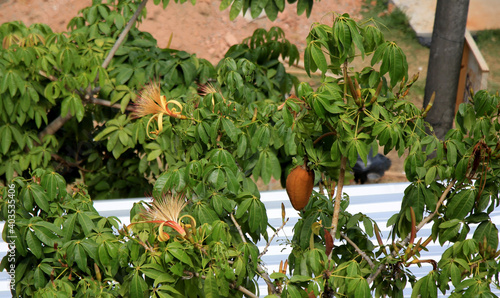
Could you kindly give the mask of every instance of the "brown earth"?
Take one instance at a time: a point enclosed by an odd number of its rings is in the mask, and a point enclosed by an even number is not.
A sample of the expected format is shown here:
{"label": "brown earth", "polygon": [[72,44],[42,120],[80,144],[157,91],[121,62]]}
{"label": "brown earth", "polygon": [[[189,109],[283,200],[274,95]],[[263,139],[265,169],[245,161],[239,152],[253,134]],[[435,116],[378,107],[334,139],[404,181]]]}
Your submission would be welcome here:
{"label": "brown earth", "polygon": [[[334,0],[315,2],[311,15],[308,19],[304,14],[297,16],[296,11],[296,5],[286,5],[285,11],[279,14],[274,23],[263,17],[254,20],[240,16],[233,21],[229,21],[229,10],[219,11],[220,1],[204,0],[198,0],[195,6],[189,3],[179,4],[172,2],[164,9],[159,5],[154,5],[153,1],[149,1],[146,6],[147,18],[138,26],[141,30],[149,32],[157,39],[160,47],[166,47],[171,33],[173,37],[170,47],[187,51],[215,63],[219,61],[230,46],[251,35],[255,29],[260,28],[268,29],[273,26],[280,26],[285,32],[286,38],[298,46],[299,52],[305,48],[305,40],[312,22],[328,21],[330,12],[349,13],[352,17],[359,18],[362,0]],[[28,25],[35,23],[46,23],[56,32],[65,31],[68,21],[77,14],[79,10],[90,5],[93,1],[69,0],[0,0],[0,22],[21,21]]]}
{"label": "brown earth", "polygon": [[[223,56],[229,47],[250,36],[256,28],[268,29],[274,26],[279,26],[284,30],[286,38],[297,46],[301,54],[305,48],[305,40],[311,25],[315,22],[331,22],[331,12],[346,13],[356,19],[362,19],[361,11],[364,0],[332,0],[315,2],[311,15],[308,19],[305,14],[297,16],[296,5],[286,5],[285,11],[279,14],[274,22],[269,21],[265,16],[252,20],[248,17],[239,16],[232,22],[229,18],[229,10],[219,11],[220,1],[198,0],[195,6],[189,3],[179,4],[172,2],[164,9],[160,5],[156,6],[151,0],[146,5],[147,17],[138,27],[142,30],[151,33],[158,41],[159,47],[166,47],[172,34],[171,48],[184,50],[206,59],[213,63],[217,63]],[[56,32],[65,31],[69,20],[78,14],[79,10],[87,6],[91,5],[92,1],[70,0],[0,0],[0,22],[21,21],[28,25],[35,23],[46,23]],[[392,166],[380,182],[406,181],[405,177],[402,171],[402,160],[394,153],[389,153],[389,157],[392,161]],[[275,181],[268,186],[263,188],[273,189],[280,188],[279,182]]]}

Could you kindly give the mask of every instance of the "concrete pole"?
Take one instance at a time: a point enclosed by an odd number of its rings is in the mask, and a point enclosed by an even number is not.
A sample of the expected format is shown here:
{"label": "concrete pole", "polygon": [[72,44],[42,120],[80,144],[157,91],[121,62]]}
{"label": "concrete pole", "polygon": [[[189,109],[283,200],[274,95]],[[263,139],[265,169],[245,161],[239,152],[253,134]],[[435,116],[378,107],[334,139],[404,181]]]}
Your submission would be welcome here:
{"label": "concrete pole", "polygon": [[437,137],[443,139],[445,135],[452,127],[455,114],[455,104],[459,79],[468,11],[469,4],[469,0],[438,0],[437,3],[430,52],[425,90],[424,107],[428,104],[433,93],[436,92],[436,95],[434,104],[428,113],[426,119],[433,127]]}

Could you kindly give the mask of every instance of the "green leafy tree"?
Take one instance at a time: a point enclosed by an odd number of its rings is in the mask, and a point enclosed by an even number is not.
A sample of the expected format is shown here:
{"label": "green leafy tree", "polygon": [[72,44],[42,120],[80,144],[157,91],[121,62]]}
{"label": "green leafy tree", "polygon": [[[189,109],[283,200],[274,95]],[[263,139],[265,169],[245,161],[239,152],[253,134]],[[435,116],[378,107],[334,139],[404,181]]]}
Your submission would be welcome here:
{"label": "green leafy tree", "polygon": [[[132,225],[121,227],[116,217],[105,218],[96,213],[86,187],[80,185],[68,193],[64,176],[48,168],[59,142],[43,143],[35,129],[25,131],[28,136],[4,145],[14,172],[32,148],[47,147],[47,164],[35,163],[34,170],[10,180],[2,189],[1,219],[9,219],[9,205],[15,204],[16,225],[5,225],[4,234],[16,234],[16,296],[227,297],[256,297],[259,277],[267,283],[270,297],[342,296],[355,297],[401,297],[405,287],[413,287],[413,296],[436,297],[439,291],[452,296],[493,296],[491,288],[498,285],[498,229],[489,216],[499,202],[499,97],[479,90],[467,104],[460,105],[454,128],[440,141],[424,119],[430,108],[420,110],[406,98],[418,76],[408,79],[406,56],[395,42],[386,41],[373,21],[356,22],[348,15],[334,14],[333,24],[315,24],[311,29],[303,59],[307,73],[321,71],[321,85],[315,89],[287,74],[279,58],[287,58],[292,64],[298,57],[296,48],[285,40],[281,29],[257,30],[252,37],[231,48],[216,68],[185,52],[158,49],[149,35],[130,29],[136,37],[126,40],[107,65],[99,59],[87,79],[77,74],[65,76],[63,53],[46,60],[63,63],[52,68],[17,71],[25,84],[40,84],[39,100],[49,107],[70,106],[56,116],[74,115],[59,131],[78,127],[89,116],[89,140],[95,140],[94,162],[101,166],[87,174],[91,191],[99,191],[101,181],[111,181],[123,173],[117,163],[137,177],[154,176],[153,201],[136,204],[130,212]],[[389,219],[387,225],[392,227],[392,242],[386,245],[381,238],[378,223],[361,213],[349,214],[349,197],[342,192],[345,180],[359,154],[365,160],[371,147],[375,153],[380,146],[385,151],[409,152],[404,166],[410,184],[405,191],[400,211]],[[313,191],[294,228],[287,264],[271,275],[263,268],[257,243],[261,238],[270,243],[274,235],[267,234],[269,220],[254,179],[270,182],[271,177],[284,179],[297,164],[314,171],[319,191]],[[52,38],[77,52],[87,48],[75,45],[79,32],[90,34],[107,23],[103,11],[123,14],[125,20],[130,16],[129,2],[119,2],[117,6],[97,2],[71,23],[75,28],[70,34],[54,35],[47,27],[43,43],[33,43],[32,47],[43,46],[43,53],[62,51],[60,46],[44,48]],[[273,3],[281,10],[284,1],[223,1],[222,8],[231,7],[230,12],[251,9],[255,15]],[[421,259],[420,253],[431,241],[451,244],[439,260]],[[28,47],[20,32],[12,35],[3,56],[12,58]],[[121,113],[84,101],[90,91],[112,104],[121,101]],[[18,116],[20,84],[0,89],[8,93]],[[421,263],[431,263],[434,269],[418,280],[410,270]],[[1,113],[7,119],[0,132],[20,128],[19,117]],[[419,231],[426,225],[432,226],[432,237],[419,240]],[[11,63],[2,75],[10,78],[20,64]],[[369,60],[369,65],[359,71],[351,67],[358,60]],[[66,72],[88,66],[73,59]],[[133,117],[125,112],[130,100],[135,100]],[[78,121],[77,101],[82,101],[83,117]],[[288,223],[284,212],[281,227],[273,227],[276,233]],[[90,22],[88,16],[104,16],[100,22]],[[63,86],[46,89],[69,77]],[[2,268],[9,268],[8,258],[2,259]],[[78,77],[81,85],[67,85]],[[99,177],[104,171],[117,176]],[[133,165],[120,161],[126,155]],[[73,100],[73,91],[84,95]],[[138,88],[142,90],[137,99],[133,96]],[[199,91],[193,81],[204,85]],[[295,95],[288,97],[295,83]],[[12,146],[18,151],[10,155]]]}

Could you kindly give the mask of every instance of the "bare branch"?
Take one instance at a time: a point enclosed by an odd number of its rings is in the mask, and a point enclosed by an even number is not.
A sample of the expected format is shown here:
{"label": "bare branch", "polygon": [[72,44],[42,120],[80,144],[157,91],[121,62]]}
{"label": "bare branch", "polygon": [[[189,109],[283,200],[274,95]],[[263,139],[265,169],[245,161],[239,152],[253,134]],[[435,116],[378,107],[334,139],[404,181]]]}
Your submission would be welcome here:
{"label": "bare branch", "polygon": [[[194,277],[198,277],[203,279],[207,279],[205,275],[200,275],[200,274],[196,272],[193,272],[186,270],[185,269],[183,273],[187,275],[188,276],[183,276],[182,279],[190,279]],[[231,286],[231,287],[241,292],[247,296],[253,298],[259,298],[256,295],[247,289],[241,286],[234,287],[236,286],[232,285]]]}
{"label": "bare branch", "polygon": [[238,223],[234,217],[232,213],[230,213],[230,217],[237,229],[243,242],[243,243],[247,243],[246,239],[242,231],[241,227]]}
{"label": "bare branch", "polygon": [[[417,232],[435,216],[438,212],[440,206],[441,206],[445,199],[448,194],[455,184],[457,180],[454,180],[450,182],[450,183],[442,194],[437,203],[435,211],[423,219],[416,228]],[[370,275],[367,279],[367,281],[370,285],[373,281],[382,271],[385,267],[385,264],[380,264],[376,271]],[[408,235],[400,244],[401,248],[405,246],[409,243],[411,235]],[[391,255],[394,257],[397,257],[398,251],[394,250]]]}
{"label": "bare branch", "polygon": [[50,123],[38,134],[38,138],[42,141],[43,137],[48,134],[53,134],[56,132],[72,117],[70,112],[68,110],[68,113],[64,116],[59,116]]}
{"label": "bare branch", "polygon": [[376,266],[375,265],[372,261],[366,254],[366,253],[359,248],[347,235],[342,232],[340,232],[341,237],[342,237],[352,246],[353,246],[357,253],[369,264],[372,269]]}
{"label": "bare branch", "polygon": [[[346,169],[347,157],[342,155],[341,160],[339,176],[336,193],[334,208],[334,212],[332,222],[332,228],[330,231],[330,233],[332,237],[332,240],[334,243],[338,224],[340,210],[340,206],[342,195],[342,191],[344,183],[345,173]],[[333,254],[329,254],[328,258],[329,262],[332,258]]]}
{"label": "bare branch", "polygon": [[[143,0],[139,5],[136,11],[132,17],[129,21],[110,51],[101,66],[105,69],[109,65],[117,50],[120,47],[131,28],[144,8],[148,0]],[[53,134],[56,132],[73,116],[69,113],[65,116],[59,116],[48,125],[43,131],[39,133],[38,137],[41,139],[48,134]],[[57,78],[46,73],[40,70],[40,75],[44,76],[53,81],[57,80]],[[87,92],[87,94],[89,101],[92,97]],[[87,88],[89,92],[95,92],[95,89],[91,91],[90,88]],[[98,77],[96,77],[97,82]]]}
{"label": "bare branch", "polygon": [[268,248],[270,245],[275,236],[279,233],[279,231],[283,229],[287,222],[288,222],[289,218],[288,217],[278,229],[276,229],[276,230],[272,236],[266,244],[266,245],[262,251],[259,255],[258,258],[260,258],[266,253],[267,253]]}
{"label": "bare branch", "polygon": [[[271,293],[269,294],[277,294],[276,289],[270,278],[268,274],[262,267],[259,263],[258,260],[254,260],[257,264],[257,268],[262,277],[268,286],[268,290],[269,289]],[[246,239],[242,231],[241,227],[238,223],[234,217],[232,213],[230,213],[230,217],[238,231],[243,242],[247,243]]]}
{"label": "bare branch", "polygon": [[[120,104],[111,104],[111,102],[110,101],[98,98],[94,98],[90,100],[90,103],[109,107],[118,109],[122,109],[121,108]],[[133,107],[127,105],[126,110],[131,111],[133,111]]]}
{"label": "bare branch", "polygon": [[146,4],[149,0],[143,0],[139,5],[136,11],[132,17],[128,22],[121,34],[119,36],[117,40],[108,54],[101,66],[104,68],[108,68],[107,67],[111,61],[115,54],[118,49],[121,45],[125,39],[126,36],[136,21],[138,17],[146,5]]}

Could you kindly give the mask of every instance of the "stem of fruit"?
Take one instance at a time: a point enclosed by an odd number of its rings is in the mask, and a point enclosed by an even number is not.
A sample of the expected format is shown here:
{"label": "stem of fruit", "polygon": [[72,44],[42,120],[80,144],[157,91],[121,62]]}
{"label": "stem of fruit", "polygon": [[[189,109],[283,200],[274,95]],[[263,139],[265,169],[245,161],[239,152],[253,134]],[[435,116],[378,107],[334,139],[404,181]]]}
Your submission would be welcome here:
{"label": "stem of fruit", "polygon": [[[339,218],[341,198],[342,198],[342,191],[344,183],[345,173],[346,169],[347,157],[345,156],[341,156],[340,171],[339,176],[336,193],[332,223],[332,228],[330,231],[330,233],[332,237],[333,243],[335,240]],[[332,253],[328,255],[328,260],[330,261],[332,257]]]}

